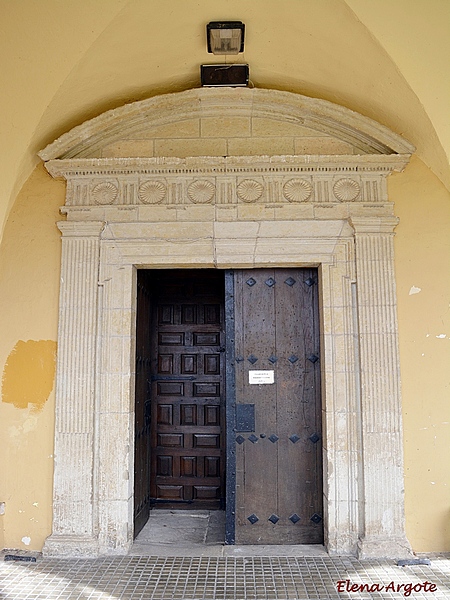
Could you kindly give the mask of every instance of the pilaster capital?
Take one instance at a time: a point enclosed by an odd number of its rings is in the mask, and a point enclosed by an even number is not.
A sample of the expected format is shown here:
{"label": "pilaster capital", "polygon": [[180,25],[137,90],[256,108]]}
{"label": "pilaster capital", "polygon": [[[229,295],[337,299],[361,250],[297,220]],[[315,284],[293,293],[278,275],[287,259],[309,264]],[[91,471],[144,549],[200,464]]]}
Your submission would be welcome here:
{"label": "pilaster capital", "polygon": [[394,233],[395,228],[399,222],[399,218],[394,216],[370,216],[356,217],[349,217],[349,222],[355,231],[356,234],[371,234]]}
{"label": "pilaster capital", "polygon": [[59,221],[57,225],[64,238],[72,237],[75,238],[99,238],[102,231],[105,225],[105,221]]}

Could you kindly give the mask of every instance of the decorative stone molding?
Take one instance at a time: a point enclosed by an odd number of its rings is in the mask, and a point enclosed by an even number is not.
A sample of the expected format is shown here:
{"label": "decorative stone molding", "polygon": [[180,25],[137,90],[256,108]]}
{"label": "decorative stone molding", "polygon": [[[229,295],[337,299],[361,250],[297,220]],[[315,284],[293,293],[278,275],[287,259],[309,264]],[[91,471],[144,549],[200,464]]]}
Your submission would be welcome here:
{"label": "decorative stone molding", "polygon": [[142,203],[147,204],[158,204],[162,202],[166,196],[167,190],[167,185],[161,181],[157,180],[153,181],[151,180],[140,183],[138,193],[138,198]]}
{"label": "decorative stone molding", "polygon": [[289,179],[283,186],[283,194],[286,199],[290,202],[304,202],[310,199],[313,189],[312,184],[308,181],[304,179]]}
{"label": "decorative stone molding", "polygon": [[99,183],[95,184],[91,192],[91,198],[94,203],[102,205],[106,205],[113,204],[116,199],[118,195],[118,187],[109,181]]}
{"label": "decorative stone molding", "polygon": [[263,184],[253,179],[246,179],[237,184],[237,195],[243,202],[250,203],[256,202],[262,196],[264,189]]}
{"label": "decorative stone molding", "polygon": [[360,184],[354,179],[344,178],[340,179],[334,183],[333,188],[334,196],[342,202],[355,201],[358,197],[360,193],[361,189]]}
{"label": "decorative stone molding", "polygon": [[205,180],[195,180],[188,185],[187,192],[189,198],[193,203],[198,204],[207,204],[211,203],[215,193],[215,185],[211,181]]}
{"label": "decorative stone molding", "polygon": [[[275,266],[320,265],[321,321],[322,326],[321,353],[324,410],[324,505],[325,543],[329,553],[398,557],[410,554],[404,530],[400,384],[392,237],[397,220],[387,194],[386,179],[391,172],[403,170],[414,147],[395,134],[368,119],[336,105],[283,92],[227,88],[194,90],[139,102],[101,115],[64,135],[40,153],[51,175],[67,180],[66,203],[62,210],[68,221],[59,224],[63,237],[56,406],[54,515],[53,532],[43,548],[47,555],[126,554],[133,541],[134,334],[136,303],[136,268],[245,268]],[[359,149],[361,153],[335,156],[318,155],[127,158],[94,158],[99,149],[130,132],[137,133],[149,125],[172,125],[196,115],[201,119],[238,115],[249,119],[270,118],[289,126],[301,126],[326,133]]]}
{"label": "decorative stone molding", "polygon": [[[277,157],[235,157],[212,159],[208,158],[174,159],[102,159],[93,161],[82,159],[54,161],[47,163],[47,168],[54,177],[65,177],[68,182],[66,207],[159,205],[164,206],[176,206],[198,204],[228,205],[233,204],[293,204],[298,203],[363,205],[387,201],[386,176],[393,171],[403,170],[409,157],[394,155],[384,156],[343,157],[301,156]],[[349,205],[349,215],[355,209]]]}

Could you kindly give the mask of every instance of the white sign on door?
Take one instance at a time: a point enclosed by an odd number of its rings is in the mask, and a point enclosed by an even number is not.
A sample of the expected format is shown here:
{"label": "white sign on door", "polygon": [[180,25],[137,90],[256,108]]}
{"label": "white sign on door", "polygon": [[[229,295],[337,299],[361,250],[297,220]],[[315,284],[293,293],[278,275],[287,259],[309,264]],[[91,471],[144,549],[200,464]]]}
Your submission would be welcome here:
{"label": "white sign on door", "polygon": [[249,384],[274,384],[274,370],[249,370]]}

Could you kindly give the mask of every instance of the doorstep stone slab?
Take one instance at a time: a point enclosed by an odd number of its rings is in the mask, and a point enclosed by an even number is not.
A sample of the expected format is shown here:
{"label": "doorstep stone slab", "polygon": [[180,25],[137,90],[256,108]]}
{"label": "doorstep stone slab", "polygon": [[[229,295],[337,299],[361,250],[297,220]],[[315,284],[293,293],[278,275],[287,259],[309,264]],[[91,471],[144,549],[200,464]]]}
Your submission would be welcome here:
{"label": "doorstep stone slab", "polygon": [[284,557],[288,556],[295,557],[329,557],[323,545],[235,545],[233,546],[224,546],[222,556],[235,557],[271,556],[280,557]]}

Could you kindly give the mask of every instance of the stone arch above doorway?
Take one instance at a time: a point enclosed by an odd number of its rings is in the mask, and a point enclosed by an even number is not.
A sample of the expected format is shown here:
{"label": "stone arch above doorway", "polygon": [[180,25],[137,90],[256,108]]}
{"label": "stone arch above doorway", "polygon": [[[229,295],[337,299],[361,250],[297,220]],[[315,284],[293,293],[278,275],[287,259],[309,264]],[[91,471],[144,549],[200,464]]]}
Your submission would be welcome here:
{"label": "stone arch above doorway", "polygon": [[51,175],[67,179],[66,220],[58,224],[63,236],[56,406],[54,515],[53,532],[43,549],[50,555],[125,553],[132,543],[134,352],[137,268],[212,268],[226,269],[311,266],[319,268],[324,426],[324,504],[325,544],[330,553],[399,557],[410,552],[404,531],[401,410],[392,232],[398,222],[387,194],[386,178],[392,171],[404,169],[414,147],[376,122],[327,102],[273,90],[202,89],[149,99],[108,112],[70,131],[40,153]]}
{"label": "stone arch above doorway", "polygon": [[[178,93],[154,97],[113,109],[76,127],[56,140],[38,154],[43,160],[79,158],[145,157],[172,156],[183,157],[201,155],[205,156],[319,154],[411,154],[415,148],[400,136],[372,120],[346,108],[326,101],[281,91],[253,88],[201,88]],[[170,139],[179,141],[177,145],[166,143]]]}

